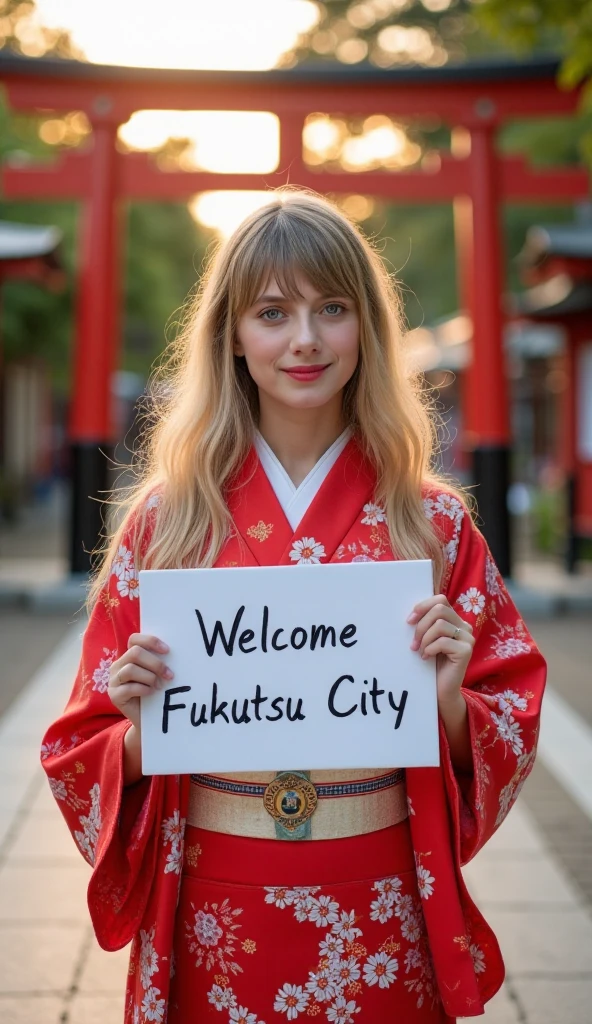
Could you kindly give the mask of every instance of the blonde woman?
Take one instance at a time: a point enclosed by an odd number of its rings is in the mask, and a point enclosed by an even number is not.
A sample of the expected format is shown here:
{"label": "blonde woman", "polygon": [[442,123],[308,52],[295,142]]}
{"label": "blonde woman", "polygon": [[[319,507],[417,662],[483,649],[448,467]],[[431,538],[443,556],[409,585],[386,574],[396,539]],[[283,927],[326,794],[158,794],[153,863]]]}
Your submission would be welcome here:
{"label": "blonde woman", "polygon": [[[94,585],[80,668],[69,705],[45,738],[42,756],[54,795],[84,856],[94,867],[87,897],[98,940],[107,951],[132,943],[124,1021],[188,1024],[211,1020],[259,1024],[317,1016],[338,1024],[395,1020],[425,1024],[478,1015],[503,980],[503,965],[495,937],[467,893],[459,871],[503,821],[533,763],[545,666],[508,595],[483,539],[459,496],[432,470],[432,426],[419,392],[402,368],[399,299],[379,257],[354,226],[328,201],[296,189],[280,193],[242,223],[212,259],[185,329],[155,391],[156,414],[136,487]],[[408,611],[417,657],[436,659],[441,741],[441,768],[314,772],[305,760],[289,781],[282,774],[144,777],[141,770],[139,705],[142,696],[171,683],[166,641],[139,630],[138,569],[299,564],[433,558],[437,593]],[[288,828],[288,814],[312,793],[310,816],[295,831]],[[271,817],[262,798],[270,786],[287,790]]]}

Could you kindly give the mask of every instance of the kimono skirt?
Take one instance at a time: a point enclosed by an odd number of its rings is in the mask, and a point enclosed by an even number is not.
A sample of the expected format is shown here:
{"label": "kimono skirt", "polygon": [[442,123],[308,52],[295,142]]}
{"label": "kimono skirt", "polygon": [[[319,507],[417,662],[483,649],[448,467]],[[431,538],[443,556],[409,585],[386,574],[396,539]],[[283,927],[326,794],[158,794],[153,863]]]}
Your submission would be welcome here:
{"label": "kimono skirt", "polygon": [[234,776],[192,776],[172,965],[168,1024],[196,1024],[209,1021],[261,1024],[318,1016],[335,1023],[397,1021],[407,1024],[434,1024],[453,1020],[442,1009],[432,971],[408,821],[404,770],[262,773]]}

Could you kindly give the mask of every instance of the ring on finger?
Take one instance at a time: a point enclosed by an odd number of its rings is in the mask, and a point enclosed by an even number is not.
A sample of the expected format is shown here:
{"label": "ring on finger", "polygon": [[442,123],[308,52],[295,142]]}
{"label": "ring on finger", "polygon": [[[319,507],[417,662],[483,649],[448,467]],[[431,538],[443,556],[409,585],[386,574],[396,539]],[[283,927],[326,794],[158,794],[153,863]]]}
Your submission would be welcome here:
{"label": "ring on finger", "polygon": [[117,677],[116,675],[118,685],[121,685],[121,668],[120,668],[117,673]]}
{"label": "ring on finger", "polygon": [[457,626],[454,630],[452,637],[453,640],[458,640],[459,637],[461,632],[461,627]]}

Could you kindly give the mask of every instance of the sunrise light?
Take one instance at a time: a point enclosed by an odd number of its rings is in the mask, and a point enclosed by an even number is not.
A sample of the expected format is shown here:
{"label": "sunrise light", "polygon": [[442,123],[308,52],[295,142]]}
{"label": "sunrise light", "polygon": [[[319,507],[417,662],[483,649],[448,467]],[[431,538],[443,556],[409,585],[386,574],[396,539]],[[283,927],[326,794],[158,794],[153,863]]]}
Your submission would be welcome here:
{"label": "sunrise light", "polygon": [[[35,48],[35,25],[69,30],[73,41],[91,62],[140,66],[199,69],[266,70],[274,67],[297,43],[299,36],[317,25],[321,15],[315,0],[223,0],[219,5],[207,0],[170,0],[165,9],[159,0],[104,0],[99,4],[88,4],[75,0],[39,0],[25,33],[32,56]],[[267,111],[210,111],[138,110],[118,132],[126,148],[157,153],[160,165],[167,169],[236,173],[272,174],[279,166],[279,123],[275,115]],[[375,115],[353,130],[344,120],[319,113],[310,115],[304,127],[303,152],[305,161],[314,167],[333,162],[352,172],[381,167],[399,171],[419,161],[420,148],[408,139],[405,128],[384,115]],[[246,214],[270,197],[267,191],[211,191],[196,196],[188,205],[196,221],[226,236]],[[67,146],[90,129],[78,123],[82,116],[74,112],[42,122],[40,133],[45,142]],[[384,49],[429,47],[429,38],[397,29],[381,39]],[[351,195],[349,214],[361,220],[370,215],[373,204],[369,198]],[[360,49],[336,56],[347,63],[354,63],[367,55]],[[351,8],[352,24],[366,13],[367,4]],[[177,143],[167,150],[169,139]]]}

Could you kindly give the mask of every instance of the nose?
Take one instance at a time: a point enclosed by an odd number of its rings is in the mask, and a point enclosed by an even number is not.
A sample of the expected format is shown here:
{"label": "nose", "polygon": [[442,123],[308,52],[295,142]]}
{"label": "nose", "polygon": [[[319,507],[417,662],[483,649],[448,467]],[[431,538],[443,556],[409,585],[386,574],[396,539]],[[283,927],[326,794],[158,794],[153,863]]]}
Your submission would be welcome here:
{"label": "nose", "polygon": [[314,313],[311,311],[301,310],[295,319],[294,324],[294,330],[290,347],[293,352],[314,352],[320,348],[320,342],[316,329]]}

